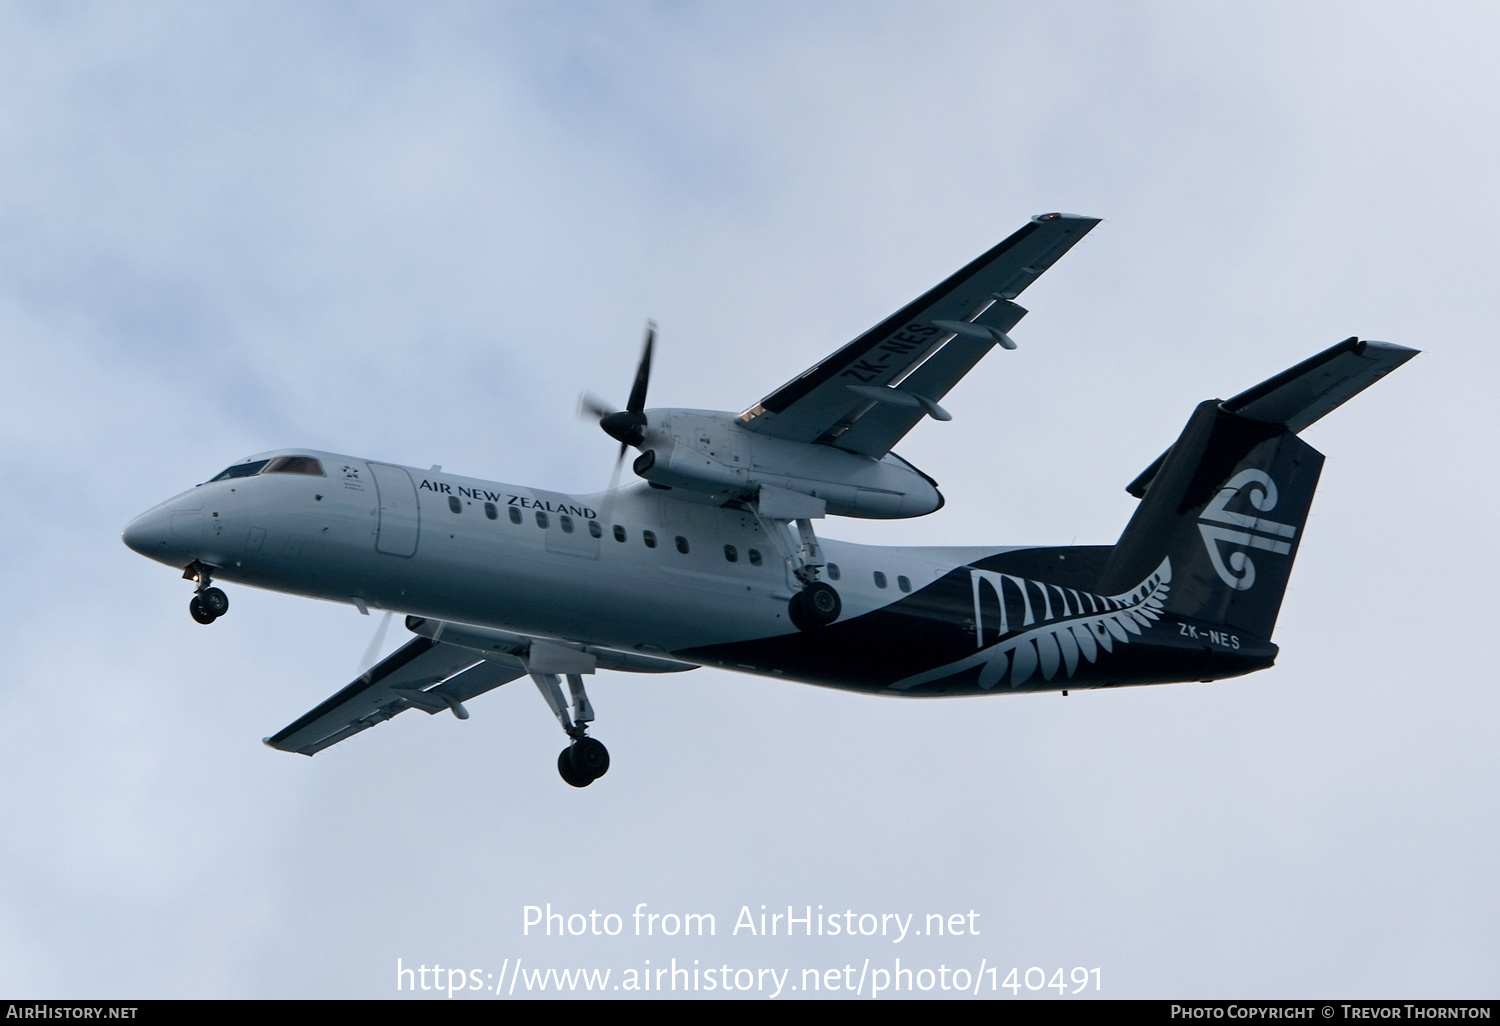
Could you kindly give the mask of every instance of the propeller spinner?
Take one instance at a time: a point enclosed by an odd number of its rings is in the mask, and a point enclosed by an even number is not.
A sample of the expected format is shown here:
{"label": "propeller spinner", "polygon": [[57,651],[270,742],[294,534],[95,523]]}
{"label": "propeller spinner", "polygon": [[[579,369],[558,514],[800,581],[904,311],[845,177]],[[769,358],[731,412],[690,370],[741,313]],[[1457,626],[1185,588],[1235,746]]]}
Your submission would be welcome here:
{"label": "propeller spinner", "polygon": [[581,410],[597,418],[602,429],[621,444],[620,456],[621,460],[629,446],[639,446],[644,442],[647,419],[644,413],[646,397],[649,381],[656,326],[654,322],[648,322],[640,361],[625,410],[616,412],[595,397],[585,393],[581,401]]}
{"label": "propeller spinner", "polygon": [[617,487],[620,469],[629,447],[642,445],[646,437],[647,418],[644,412],[650,373],[656,328],[655,321],[648,321],[641,356],[632,388],[624,411],[615,411],[595,396],[585,393],[580,400],[580,413],[596,418],[604,432],[621,443],[609,489],[611,495]]}

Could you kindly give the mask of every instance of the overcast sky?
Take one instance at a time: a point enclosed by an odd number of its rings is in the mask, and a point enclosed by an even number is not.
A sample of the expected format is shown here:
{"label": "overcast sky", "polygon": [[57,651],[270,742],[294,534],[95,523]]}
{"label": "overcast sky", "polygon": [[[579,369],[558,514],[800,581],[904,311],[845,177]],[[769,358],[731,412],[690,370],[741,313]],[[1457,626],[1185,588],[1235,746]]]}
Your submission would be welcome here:
{"label": "overcast sky", "polygon": [[[397,962],[499,975],[506,966],[640,970],[646,966],[812,969],[1096,968],[1105,997],[1495,997],[1500,983],[1500,758],[1494,742],[1495,316],[1500,13],[1487,4],[935,3],[6,3],[0,4],[0,516],[7,665],[0,698],[0,995],[15,997],[395,997]],[[661,678],[602,673],[589,687],[613,769],[583,792],[556,777],[562,735],[533,687],[522,680],[472,703],[469,722],[410,713],[309,760],[259,743],[352,679],[377,623],[346,607],[231,587],[232,613],[207,629],[188,619],[189,584],[119,544],[128,519],[254,451],[299,445],[570,492],[604,488],[615,446],[573,412],[582,388],[624,403],[646,317],[661,324],[651,405],[741,410],[1045,210],[1106,219],[1024,296],[1017,352],[995,352],[944,401],[955,420],[920,425],[899,451],[942,483],[947,508],[912,523],[829,521],[828,536],[903,544],[1111,543],[1136,504],[1123,489],[1174,437],[1198,400],[1234,393],[1351,334],[1414,346],[1425,354],[1305,433],[1329,457],[1278,627],[1279,666],[1220,684],[929,702],[864,697],[708,670]],[[977,913],[978,937],[769,938],[731,932],[742,906],[882,914]],[[523,937],[523,908],[550,903],[556,911],[625,915],[619,937]],[[629,912],[714,913],[714,938],[634,937]]]}

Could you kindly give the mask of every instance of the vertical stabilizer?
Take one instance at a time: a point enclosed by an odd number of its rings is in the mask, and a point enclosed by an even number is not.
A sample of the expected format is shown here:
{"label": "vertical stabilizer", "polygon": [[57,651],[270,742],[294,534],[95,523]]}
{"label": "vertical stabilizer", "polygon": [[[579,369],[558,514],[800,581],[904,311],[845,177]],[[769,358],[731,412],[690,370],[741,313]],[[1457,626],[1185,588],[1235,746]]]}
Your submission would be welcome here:
{"label": "vertical stabilizer", "polygon": [[1201,403],[1155,476],[1104,569],[1098,589],[1105,593],[1125,590],[1154,572],[1164,555],[1170,560],[1173,587],[1165,609],[1168,613],[1213,624],[1223,624],[1268,640],[1276,619],[1321,470],[1324,456],[1284,427],[1250,420],[1224,410],[1218,401]]}
{"label": "vertical stabilizer", "polygon": [[1177,442],[1127,488],[1142,500],[1107,562],[1097,589],[1106,595],[1128,590],[1154,572],[1164,557],[1171,561],[1172,591],[1165,611],[1176,616],[1230,626],[1268,640],[1277,616],[1320,473],[1324,457],[1296,434],[1418,353],[1398,345],[1350,338],[1226,401],[1211,400],[1200,403]]}

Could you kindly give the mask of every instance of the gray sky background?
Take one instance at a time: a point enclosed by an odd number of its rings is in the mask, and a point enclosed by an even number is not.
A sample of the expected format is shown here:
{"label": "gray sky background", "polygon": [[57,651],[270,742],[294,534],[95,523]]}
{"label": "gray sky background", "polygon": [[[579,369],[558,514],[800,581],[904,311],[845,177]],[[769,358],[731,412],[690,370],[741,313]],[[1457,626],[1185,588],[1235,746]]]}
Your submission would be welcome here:
{"label": "gray sky background", "polygon": [[[498,972],[502,962],[623,969],[666,964],[802,967],[1100,967],[1105,997],[1496,997],[1500,951],[1493,633],[1497,115],[1500,12],[1485,4],[936,3],[122,4],[0,4],[0,520],[7,665],[0,700],[0,994],[32,997],[393,996],[396,961]],[[259,742],[350,680],[377,624],[348,608],[235,588],[231,615],[208,629],[189,621],[187,584],[119,544],[129,518],[253,451],[298,444],[559,490],[596,491],[608,482],[614,444],[573,414],[581,388],[624,401],[646,316],[662,326],[651,404],[740,410],[1045,210],[1107,219],[1028,293],[1018,352],[995,352],[945,402],[956,420],[920,426],[900,452],[942,482],[948,507],[914,523],[829,522],[827,535],[890,544],[1112,542],[1135,505],[1122,488],[1173,439],[1197,400],[1234,393],[1351,334],[1416,346],[1426,354],[1306,433],[1329,458],[1278,629],[1282,665],[1238,682],[929,703],[868,698],[705,670],[666,678],[602,674],[590,690],[614,767],[586,792],[563,786],[553,764],[564,739],[529,683],[476,700],[469,722],[409,714],[308,761]],[[978,912],[979,937],[886,939],[731,937],[737,911],[762,905],[878,913]],[[549,902],[563,912],[714,912],[714,939],[522,937],[521,907]]]}

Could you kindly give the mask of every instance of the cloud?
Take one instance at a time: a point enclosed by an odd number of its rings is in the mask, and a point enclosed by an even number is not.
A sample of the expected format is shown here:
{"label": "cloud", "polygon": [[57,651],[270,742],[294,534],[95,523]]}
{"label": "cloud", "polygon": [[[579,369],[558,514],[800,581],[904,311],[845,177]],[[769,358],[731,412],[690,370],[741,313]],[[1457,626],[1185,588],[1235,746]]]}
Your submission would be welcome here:
{"label": "cloud", "polygon": [[[397,960],[498,971],[501,961],[629,967],[671,959],[824,968],[865,958],[1101,968],[1105,996],[1468,995],[1494,961],[1492,696],[1484,663],[1493,355],[1484,300],[1494,273],[1492,16],[1473,7],[1049,6],[555,4],[13,6],[0,13],[0,333],[9,672],[1,692],[0,963],[14,995],[386,996]],[[1241,681],[989,701],[898,703],[705,670],[661,679],[602,674],[590,689],[615,763],[605,781],[574,794],[552,770],[564,737],[524,681],[475,701],[470,722],[407,715],[308,761],[256,743],[347,683],[376,626],[345,607],[234,588],[232,614],[208,629],[187,619],[188,587],[117,543],[128,518],[251,452],[297,444],[583,493],[606,485],[614,444],[572,415],[581,388],[624,402],[646,317],[662,325],[652,404],[741,410],[1045,209],[1102,215],[1106,222],[1025,295],[1018,352],[995,352],[945,402],[956,420],[916,430],[900,452],[941,481],[949,506],[914,523],[830,522],[827,535],[880,544],[1110,542],[1135,506],[1122,487],[1171,441],[1197,400],[1237,391],[1353,333],[1418,346],[1426,354],[1307,433],[1330,458],[1278,631],[1280,666]],[[546,902],[571,909],[712,911],[728,926],[742,905],[982,914],[983,934],[900,949],[857,940],[523,938],[521,907]]]}

